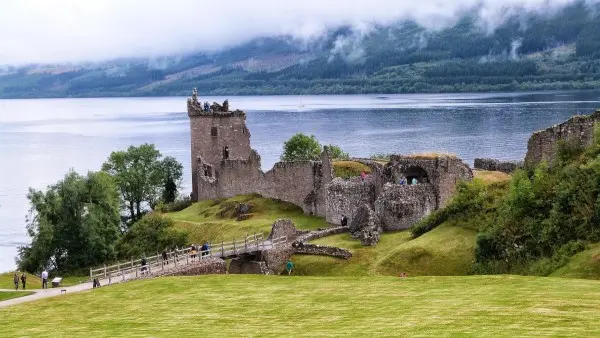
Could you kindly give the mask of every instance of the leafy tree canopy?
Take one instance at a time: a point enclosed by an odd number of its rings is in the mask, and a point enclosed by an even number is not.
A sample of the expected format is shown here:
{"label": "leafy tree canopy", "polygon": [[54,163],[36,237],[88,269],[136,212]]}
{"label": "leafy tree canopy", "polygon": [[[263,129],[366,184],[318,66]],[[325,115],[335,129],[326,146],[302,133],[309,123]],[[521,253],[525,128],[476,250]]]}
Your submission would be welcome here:
{"label": "leafy tree canopy", "polygon": [[322,147],[315,137],[314,135],[308,136],[301,133],[297,133],[284,143],[284,151],[281,157],[281,161],[293,161],[314,160],[318,160],[322,151]]}
{"label": "leafy tree canopy", "polygon": [[119,235],[119,227],[120,223],[118,190],[113,178],[105,172],[90,172],[85,177],[71,171],[60,182],[48,187],[46,192],[30,189],[28,196],[31,206],[27,227],[28,234],[32,240],[30,245],[19,248],[18,264],[20,269],[35,272],[46,268],[59,271],[67,271],[99,264],[116,257],[116,246]]}
{"label": "leafy tree canopy", "polygon": [[350,158],[348,157],[350,157],[348,153],[343,151],[339,146],[333,145],[328,145],[327,147],[331,156],[332,159],[341,160],[345,160]]}
{"label": "leafy tree canopy", "polygon": [[163,160],[161,153],[151,144],[144,144],[139,146],[131,146],[125,151],[116,151],[111,153],[107,161],[103,164],[102,169],[114,176],[120,191],[122,204],[129,214],[129,225],[142,217],[147,208],[154,208],[161,199],[168,203],[174,201],[182,177],[183,167],[175,158],[167,156]]}

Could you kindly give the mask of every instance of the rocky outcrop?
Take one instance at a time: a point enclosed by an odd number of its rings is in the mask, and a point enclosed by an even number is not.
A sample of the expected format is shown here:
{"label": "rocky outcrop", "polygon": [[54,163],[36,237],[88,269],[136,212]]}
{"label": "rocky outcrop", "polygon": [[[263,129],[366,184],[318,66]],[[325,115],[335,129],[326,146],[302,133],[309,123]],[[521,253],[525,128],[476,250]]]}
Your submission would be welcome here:
{"label": "rocky outcrop", "polygon": [[486,158],[476,158],[474,161],[474,168],[479,170],[494,171],[498,171],[503,172],[509,174],[515,171],[524,167],[524,161],[501,161],[496,159]]}
{"label": "rocky outcrop", "polygon": [[346,259],[348,259],[353,256],[349,251],[341,248],[329,246],[318,245],[299,242],[295,242],[293,246],[296,254],[303,254],[320,255],[329,256]]}
{"label": "rocky outcrop", "polygon": [[366,204],[362,204],[353,216],[349,226],[349,230],[355,238],[359,239],[362,245],[369,246],[377,244],[382,230],[380,222],[375,213],[370,206]]}
{"label": "rocky outcrop", "polygon": [[418,221],[435,210],[435,193],[431,184],[404,185],[390,184],[385,185],[383,193],[377,200],[375,204],[375,212],[381,224],[384,231],[392,231],[401,230],[409,228]]}
{"label": "rocky outcrop", "polygon": [[279,238],[285,236],[287,236],[288,241],[292,241],[295,240],[297,232],[296,228],[293,222],[289,219],[280,219],[275,222],[272,226],[271,232],[268,238],[270,240]]}

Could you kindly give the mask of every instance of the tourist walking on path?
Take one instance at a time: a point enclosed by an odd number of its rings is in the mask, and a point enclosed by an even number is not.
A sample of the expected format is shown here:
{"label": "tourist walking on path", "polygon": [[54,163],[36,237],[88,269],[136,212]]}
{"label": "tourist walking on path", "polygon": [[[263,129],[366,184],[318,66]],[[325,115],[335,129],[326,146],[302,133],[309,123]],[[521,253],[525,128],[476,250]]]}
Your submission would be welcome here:
{"label": "tourist walking on path", "polygon": [[360,175],[362,180],[363,182],[367,176],[366,172],[364,171],[362,171]]}
{"label": "tourist walking on path", "polygon": [[342,215],[341,224],[341,226],[345,226],[343,227],[347,226],[347,221],[348,223],[347,217],[344,215]]}
{"label": "tourist walking on path", "polygon": [[15,286],[15,289],[18,290],[19,284],[19,279],[18,274],[16,271],[14,274],[14,278],[13,278]]}
{"label": "tourist walking on path", "polygon": [[22,287],[23,285],[23,290],[27,289],[26,288],[26,281],[27,277],[26,277],[25,273],[22,273],[21,277]]}
{"label": "tourist walking on path", "polygon": [[42,278],[42,289],[47,289],[48,287],[48,272],[44,269],[41,276]]}
{"label": "tourist walking on path", "polygon": [[286,269],[288,273],[288,275],[291,275],[292,269],[293,271],[294,266],[291,260],[289,258],[286,264]]}

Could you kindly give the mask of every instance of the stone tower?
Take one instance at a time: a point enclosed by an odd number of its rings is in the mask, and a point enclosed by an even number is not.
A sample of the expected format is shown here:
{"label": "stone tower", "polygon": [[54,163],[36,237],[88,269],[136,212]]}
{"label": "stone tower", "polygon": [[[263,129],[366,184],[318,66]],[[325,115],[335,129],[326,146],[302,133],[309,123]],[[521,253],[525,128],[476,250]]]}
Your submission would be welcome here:
{"label": "stone tower", "polygon": [[224,102],[223,106],[213,103],[209,108],[197,101],[197,93],[195,88],[192,95],[187,102],[188,115],[190,119],[191,151],[192,175],[192,199],[197,201],[199,196],[198,185],[198,176],[202,175],[218,179],[220,163],[225,160],[242,159],[247,159],[252,151],[250,147],[250,134],[245,124],[246,114],[241,110],[229,111],[228,102]]}

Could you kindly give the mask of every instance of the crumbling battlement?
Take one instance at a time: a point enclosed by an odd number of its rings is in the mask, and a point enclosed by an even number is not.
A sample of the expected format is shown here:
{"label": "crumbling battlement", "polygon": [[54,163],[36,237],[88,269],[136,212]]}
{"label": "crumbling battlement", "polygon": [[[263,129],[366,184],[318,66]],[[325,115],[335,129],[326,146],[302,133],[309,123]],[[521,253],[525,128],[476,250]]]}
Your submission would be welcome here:
{"label": "crumbling battlement", "polygon": [[576,144],[582,146],[589,146],[593,141],[593,136],[594,124],[600,121],[600,110],[597,110],[590,115],[577,115],[564,122],[543,130],[533,133],[528,142],[527,153],[525,159],[525,167],[532,168],[544,160],[551,166],[556,158],[558,147],[558,141],[563,140],[568,143]]}

